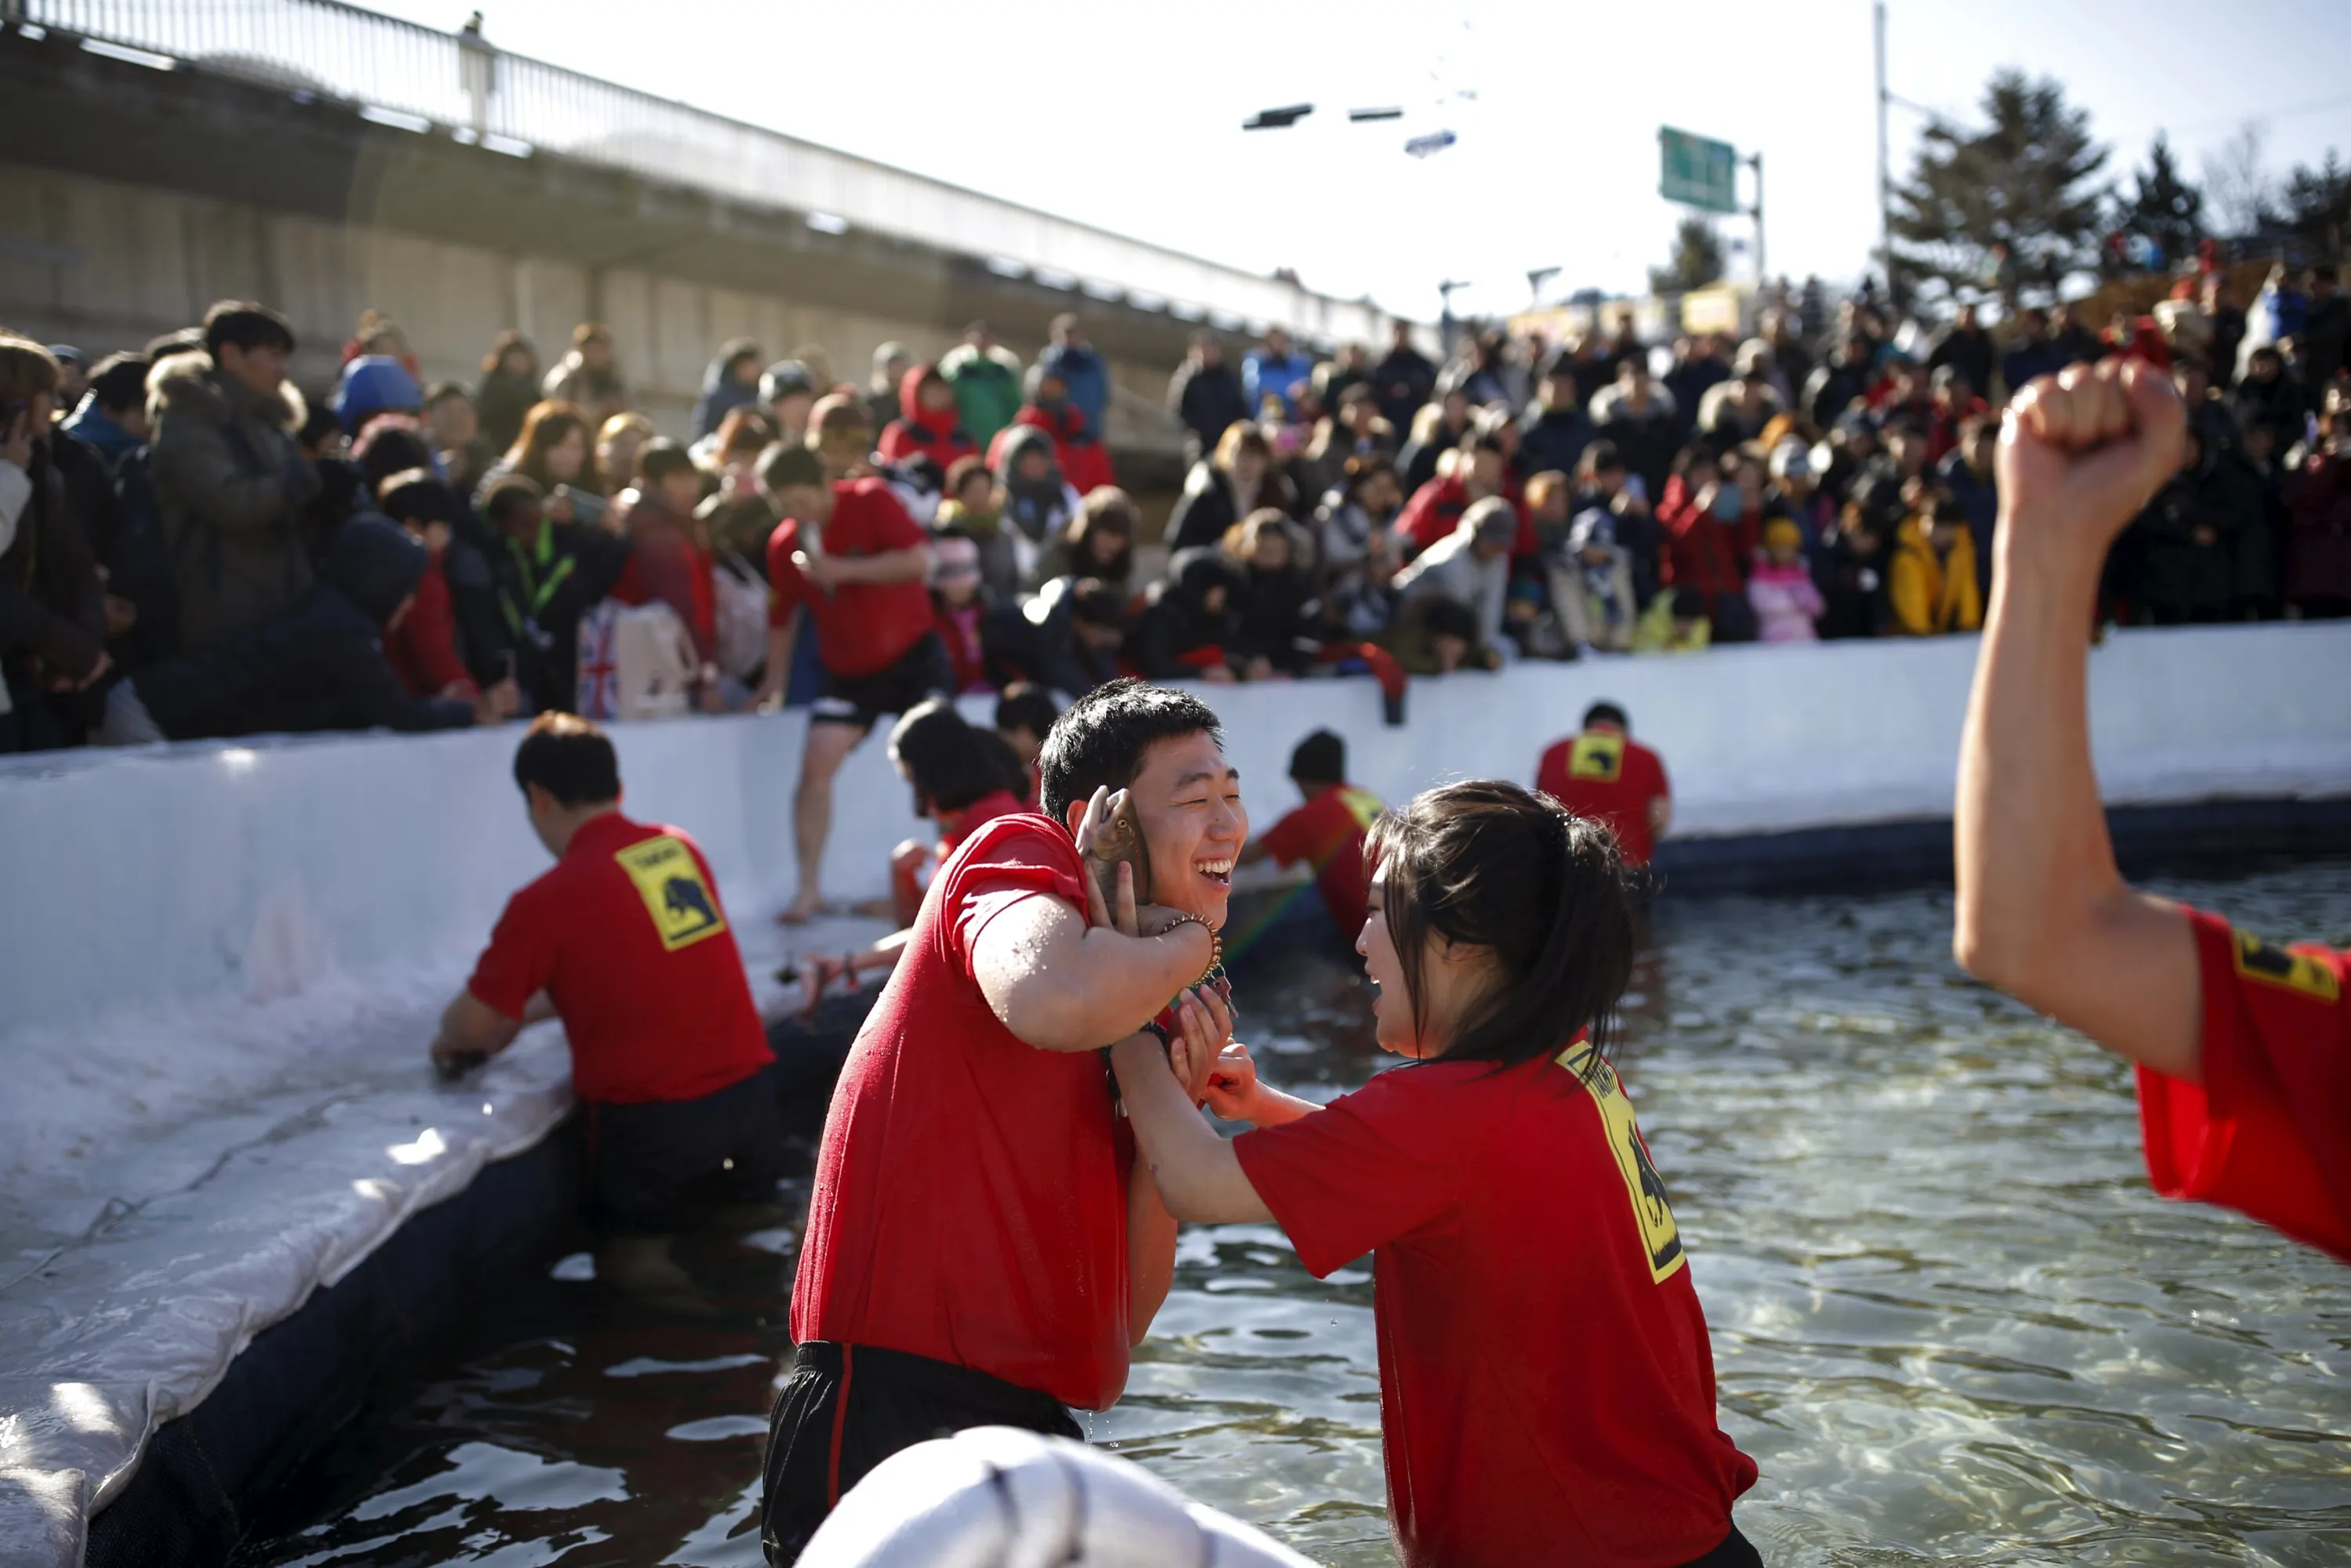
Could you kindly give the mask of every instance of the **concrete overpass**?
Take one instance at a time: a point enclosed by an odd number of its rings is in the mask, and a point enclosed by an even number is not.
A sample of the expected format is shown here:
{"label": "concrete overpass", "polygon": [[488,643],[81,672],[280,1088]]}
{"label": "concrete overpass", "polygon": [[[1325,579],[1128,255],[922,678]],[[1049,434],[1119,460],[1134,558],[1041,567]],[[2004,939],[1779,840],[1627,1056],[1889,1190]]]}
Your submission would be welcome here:
{"label": "concrete overpass", "polygon": [[377,306],[402,323],[431,376],[467,379],[496,330],[518,326],[551,361],[578,319],[606,321],[645,412],[680,431],[708,356],[726,337],[751,336],[771,355],[820,344],[840,377],[862,382],[873,348],[895,338],[923,355],[942,351],[976,316],[1028,358],[1059,310],[1081,310],[1120,388],[1109,435],[1136,466],[1164,469],[1176,436],[1157,407],[1186,333],[1200,323],[1239,335],[1279,323],[1307,342],[1382,341],[1388,319],[1370,305],[1345,302],[329,0],[246,0],[223,6],[156,0],[0,0],[0,323],[102,353],[191,323],[214,298],[258,297],[287,311],[303,340],[297,379],[322,386],[361,308]]}

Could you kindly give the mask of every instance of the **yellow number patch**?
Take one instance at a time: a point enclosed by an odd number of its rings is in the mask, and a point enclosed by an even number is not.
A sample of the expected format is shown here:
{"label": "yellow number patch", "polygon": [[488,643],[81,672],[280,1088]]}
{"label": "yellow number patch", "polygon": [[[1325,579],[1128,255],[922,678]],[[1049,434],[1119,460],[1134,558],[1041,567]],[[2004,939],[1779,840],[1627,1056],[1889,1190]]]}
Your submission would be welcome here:
{"label": "yellow number patch", "polygon": [[1578,736],[1573,743],[1569,768],[1569,777],[1611,782],[1620,778],[1623,763],[1625,737],[1619,735],[1602,733],[1588,733]]}
{"label": "yellow number patch", "polygon": [[1634,1113],[1614,1069],[1587,1044],[1578,1044],[1558,1057],[1558,1063],[1577,1078],[1594,1101],[1609,1145],[1625,1186],[1654,1281],[1664,1281],[1685,1265],[1686,1257],[1666,1188],[1638,1134]]}
{"label": "yellow number patch", "polygon": [[1384,805],[1377,796],[1358,789],[1349,789],[1342,791],[1343,801],[1361,828],[1369,829],[1384,810]]}
{"label": "yellow number patch", "polygon": [[2294,952],[2275,946],[2252,934],[2238,931],[2233,933],[2235,972],[2245,978],[2296,991],[2331,1006],[2341,1000],[2337,973],[2328,962],[2314,955]]}
{"label": "yellow number patch", "polygon": [[727,929],[716,900],[693,855],[678,839],[664,833],[617,852],[615,859],[634,883],[666,950],[674,951]]}

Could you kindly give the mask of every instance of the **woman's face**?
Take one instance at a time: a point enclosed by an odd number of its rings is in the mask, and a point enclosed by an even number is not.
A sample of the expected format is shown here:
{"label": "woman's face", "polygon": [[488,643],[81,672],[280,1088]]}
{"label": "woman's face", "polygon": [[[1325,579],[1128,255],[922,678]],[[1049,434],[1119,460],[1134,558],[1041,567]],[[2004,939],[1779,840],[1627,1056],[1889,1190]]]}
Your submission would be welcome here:
{"label": "woman's face", "polygon": [[502,371],[510,376],[526,376],[534,372],[536,368],[534,359],[528,350],[518,348],[510,348],[505,351],[500,361]]}
{"label": "woman's face", "polygon": [[1231,471],[1236,481],[1245,486],[1254,486],[1262,480],[1267,465],[1265,456],[1252,448],[1244,447],[1235,452]]}
{"label": "woman's face", "polygon": [[634,478],[638,455],[646,439],[633,429],[625,429],[602,442],[600,446],[598,465],[601,472],[617,484]]}
{"label": "woman's face", "polygon": [[588,447],[584,431],[574,427],[547,451],[545,464],[548,476],[558,483],[568,483],[578,477],[585,463]]}
{"label": "woman's face", "polygon": [[1123,537],[1108,528],[1097,528],[1089,532],[1086,542],[1086,551],[1092,564],[1099,569],[1111,567],[1125,549],[1128,542]]}
{"label": "woman's face", "polygon": [[1251,555],[1252,563],[1259,570],[1271,571],[1285,570],[1290,564],[1290,543],[1286,537],[1278,532],[1269,530],[1259,534]]}
{"label": "woman's face", "polygon": [[1227,603],[1227,590],[1220,582],[1207,589],[1201,598],[1201,604],[1204,614],[1212,618],[1220,616],[1224,613]]}

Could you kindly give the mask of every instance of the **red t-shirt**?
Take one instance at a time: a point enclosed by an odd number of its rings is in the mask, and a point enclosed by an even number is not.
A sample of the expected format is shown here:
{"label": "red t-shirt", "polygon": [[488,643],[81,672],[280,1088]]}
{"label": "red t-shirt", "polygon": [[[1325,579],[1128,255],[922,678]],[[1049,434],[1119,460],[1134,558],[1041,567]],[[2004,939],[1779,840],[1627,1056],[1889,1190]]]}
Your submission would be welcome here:
{"label": "red t-shirt", "polygon": [[1043,894],[1085,908],[1084,869],[1069,832],[1042,817],[1019,813],[987,821],[945,865],[923,903],[904,954],[852,1047],[827,1117],[790,1312],[793,1338],[881,1346],[970,1367],[1080,1408],[1106,1409],[1124,1388],[1128,1367],[1127,1183],[1132,1135],[1114,1124],[1104,1064],[1096,1052],[1041,1051],[1015,1037],[992,1011],[972,973],[972,950],[987,923],[1021,900]]}
{"label": "red t-shirt", "polygon": [[1365,831],[1384,809],[1380,799],[1353,785],[1329,785],[1275,823],[1260,840],[1268,852],[1285,867],[1303,861],[1316,867],[1318,888],[1341,934],[1352,941],[1365,925],[1372,868],[1365,863]]}
{"label": "red t-shirt", "polygon": [[[828,594],[819,590],[792,564],[791,556],[801,548],[799,520],[786,518],[774,529],[768,545],[771,625],[786,625],[793,610],[806,605],[814,619],[820,657],[829,674],[852,679],[876,674],[900,661],[932,627],[933,609],[928,590],[920,577],[898,584],[844,584]],[[832,516],[820,533],[824,551],[841,558],[868,557],[924,546],[929,539],[882,479],[870,476],[834,483]]]}
{"label": "red t-shirt", "polygon": [[1557,800],[1575,814],[1606,822],[1616,834],[1625,863],[1646,866],[1655,852],[1648,809],[1652,800],[1671,796],[1666,772],[1656,754],[1614,729],[1589,730],[1555,744],[1544,753],[1539,765],[1536,788]]}
{"label": "red t-shirt", "polygon": [[752,1075],[773,1061],[708,864],[693,840],[679,828],[633,822],[615,810],[580,825],[558,864],[512,896],[467,986],[473,996],[508,1019],[519,1019],[531,996],[545,988],[564,1022],[572,1058],[575,1092],[581,1101],[625,1103],[689,1100],[715,1092]]}
{"label": "red t-shirt", "polygon": [[2238,1209],[2293,1238],[2351,1263],[2351,955],[2317,948],[2285,950],[2233,929],[2216,915],[2189,911],[2198,947],[2203,999],[2201,1085],[2175,1080],[2142,1065],[2137,1074],[2146,1155],[2152,1184],[2165,1197],[2205,1201]]}
{"label": "red t-shirt", "polygon": [[1754,1483],[1758,1469],[1719,1427],[1709,1338],[1673,1216],[1613,1069],[1583,1047],[1497,1071],[1491,1062],[1434,1062],[1389,1070],[1315,1114],[1239,1136],[1233,1145],[1247,1176],[1316,1277],[1372,1251],[1391,1526],[1405,1568],[1521,1568],[1537,1563],[1672,1568],[1708,1552],[1729,1534],[1732,1501]]}

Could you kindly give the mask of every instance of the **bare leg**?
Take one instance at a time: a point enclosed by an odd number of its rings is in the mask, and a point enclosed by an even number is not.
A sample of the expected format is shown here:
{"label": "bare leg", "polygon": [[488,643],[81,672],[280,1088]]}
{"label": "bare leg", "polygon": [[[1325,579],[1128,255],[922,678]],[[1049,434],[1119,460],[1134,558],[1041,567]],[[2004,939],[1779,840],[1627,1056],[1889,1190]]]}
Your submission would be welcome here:
{"label": "bare leg", "polygon": [[801,774],[794,801],[794,835],[799,873],[799,891],[793,902],[778,918],[785,924],[801,924],[821,910],[820,875],[822,856],[831,826],[832,782],[845,758],[867,736],[867,728],[828,722],[812,722],[809,727]]}

